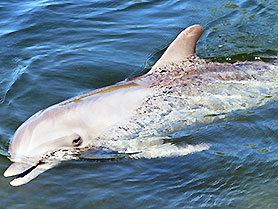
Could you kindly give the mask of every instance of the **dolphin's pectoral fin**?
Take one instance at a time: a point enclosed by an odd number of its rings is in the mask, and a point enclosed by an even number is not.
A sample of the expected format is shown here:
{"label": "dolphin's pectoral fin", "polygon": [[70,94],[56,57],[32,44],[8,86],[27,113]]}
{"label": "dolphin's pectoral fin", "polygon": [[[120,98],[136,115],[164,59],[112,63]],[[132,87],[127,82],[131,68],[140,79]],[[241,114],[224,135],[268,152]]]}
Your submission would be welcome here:
{"label": "dolphin's pectoral fin", "polygon": [[154,136],[152,137],[147,137],[137,138],[126,140],[111,141],[107,143],[105,147],[109,150],[113,150],[117,153],[119,153],[126,158],[130,158],[135,159],[144,158],[151,159],[149,158],[169,157],[180,156],[184,156],[193,152],[198,152],[209,149],[211,145],[203,143],[194,145],[189,144],[183,145],[177,145],[173,143],[166,141],[170,138],[163,136]]}
{"label": "dolphin's pectoral fin", "polygon": [[106,161],[117,160],[126,158],[126,154],[123,154],[120,153],[111,155],[104,156],[100,156],[92,154],[83,154],[79,156],[80,161],[81,160],[85,160],[102,161]]}
{"label": "dolphin's pectoral fin", "polygon": [[118,151],[112,150],[108,148],[105,148],[105,149],[89,151],[90,152],[85,152],[77,156],[79,160],[83,160],[102,161],[107,161],[124,159],[131,158],[130,156],[134,154],[139,154],[140,152],[141,151],[133,152]]}
{"label": "dolphin's pectoral fin", "polygon": [[177,37],[170,45],[161,57],[156,63],[153,67],[153,69],[159,67],[161,67],[167,64],[172,63],[177,63],[185,60],[185,59],[195,55],[195,50],[197,42],[204,30],[204,28],[200,25],[192,25],[180,33]]}
{"label": "dolphin's pectoral fin", "polygon": [[9,183],[13,186],[19,186],[25,184],[29,182],[35,178],[40,174],[49,169],[57,165],[59,163],[42,163],[40,162],[35,165],[31,165],[23,163],[15,163],[11,164],[9,168],[5,171],[4,176],[6,177],[17,176]]}
{"label": "dolphin's pectoral fin", "polygon": [[167,157],[184,156],[193,152],[198,152],[206,150],[210,148],[210,145],[208,144],[201,144],[193,145],[179,146],[173,145],[175,144],[165,143],[167,144],[163,144],[146,148],[137,153],[135,153],[131,155],[129,155],[129,158],[135,158],[133,159],[144,158],[148,158],[148,159],[152,158]]}

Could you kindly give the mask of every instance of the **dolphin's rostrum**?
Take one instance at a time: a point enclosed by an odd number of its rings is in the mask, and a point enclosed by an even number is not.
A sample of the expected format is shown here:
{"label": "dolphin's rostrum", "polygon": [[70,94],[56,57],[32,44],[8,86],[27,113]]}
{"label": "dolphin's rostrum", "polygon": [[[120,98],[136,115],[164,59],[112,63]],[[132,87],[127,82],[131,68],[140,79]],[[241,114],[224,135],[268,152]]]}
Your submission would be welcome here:
{"label": "dolphin's rostrum", "polygon": [[78,159],[79,154],[89,150],[105,149],[125,153],[130,153],[133,158],[145,157],[149,158],[154,157],[184,155],[194,151],[201,151],[209,148],[209,144],[189,145],[181,148],[163,141],[163,134],[167,133],[200,123],[209,122],[216,118],[224,117],[228,113],[240,109],[250,108],[265,104],[277,96],[278,83],[275,81],[278,73],[277,61],[267,63],[259,62],[245,62],[232,64],[224,63],[209,63],[196,57],[195,52],[196,43],[204,30],[201,25],[193,25],[181,32],[153,67],[147,74],[120,82],[113,85],[78,96],[50,107],[35,114],[21,125],[15,133],[10,143],[9,151],[10,155],[9,159],[13,162],[3,175],[7,177],[16,176],[10,185],[17,186],[27,183],[43,172],[53,167],[63,160]]}

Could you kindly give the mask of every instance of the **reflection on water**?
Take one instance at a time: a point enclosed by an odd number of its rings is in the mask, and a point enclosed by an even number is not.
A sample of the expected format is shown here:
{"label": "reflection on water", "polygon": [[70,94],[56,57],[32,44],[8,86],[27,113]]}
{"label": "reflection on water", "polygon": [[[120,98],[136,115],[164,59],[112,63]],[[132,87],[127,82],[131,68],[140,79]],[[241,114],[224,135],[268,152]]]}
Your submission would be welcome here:
{"label": "reflection on water", "polygon": [[[0,169],[2,174],[10,162],[6,158],[9,140],[17,127],[31,115],[41,109],[85,92],[112,84],[147,71],[155,62],[169,44],[182,29],[192,24],[198,23],[204,25],[206,30],[197,47],[197,53],[200,57],[222,62],[226,61],[251,60],[260,59],[268,61],[277,55],[278,36],[278,11],[277,0],[202,1],[111,1],[79,2],[74,1],[58,2],[45,0],[36,2],[24,1],[1,1],[0,6],[0,54],[0,96],[1,100],[0,109]],[[277,134],[278,128],[276,115],[278,115],[277,98],[267,98],[274,101],[269,104],[249,110],[236,112],[231,117],[213,121],[211,123],[168,134],[167,142],[186,145],[210,144],[210,149],[185,156],[139,160],[127,159],[99,162],[83,160],[66,162],[44,174],[27,185],[17,188],[10,187],[8,183],[10,179],[0,178],[1,207],[6,208],[156,208],[200,208],[204,207],[237,208],[277,208],[277,182]],[[220,116],[207,115],[208,119]]]}

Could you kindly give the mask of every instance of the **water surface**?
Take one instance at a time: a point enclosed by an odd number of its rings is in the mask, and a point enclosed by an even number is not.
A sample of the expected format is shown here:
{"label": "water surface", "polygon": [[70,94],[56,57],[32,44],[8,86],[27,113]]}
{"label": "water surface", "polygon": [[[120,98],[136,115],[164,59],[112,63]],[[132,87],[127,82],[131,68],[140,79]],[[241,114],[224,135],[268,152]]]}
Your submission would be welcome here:
{"label": "water surface", "polygon": [[[17,127],[30,116],[39,110],[84,92],[112,84],[123,79],[140,75],[147,71],[178,33],[188,26],[197,23],[203,25],[206,29],[198,44],[197,51],[198,56],[214,61],[265,60],[278,55],[278,0],[252,0],[218,1],[207,0],[189,1],[170,0],[102,1],[62,1],[40,0],[36,1],[18,0],[1,0],[0,6],[0,174],[11,164],[7,158],[9,141]],[[108,162],[78,161],[67,162],[45,173],[27,185],[16,188],[9,186],[9,179],[0,176],[0,189],[1,208],[230,208],[277,208],[278,182],[278,143],[277,139],[278,129],[278,100],[274,99],[270,104],[250,110],[240,111],[225,119],[190,130],[172,134],[174,139],[185,144],[211,143],[210,150],[179,157],[131,160],[120,160]]]}

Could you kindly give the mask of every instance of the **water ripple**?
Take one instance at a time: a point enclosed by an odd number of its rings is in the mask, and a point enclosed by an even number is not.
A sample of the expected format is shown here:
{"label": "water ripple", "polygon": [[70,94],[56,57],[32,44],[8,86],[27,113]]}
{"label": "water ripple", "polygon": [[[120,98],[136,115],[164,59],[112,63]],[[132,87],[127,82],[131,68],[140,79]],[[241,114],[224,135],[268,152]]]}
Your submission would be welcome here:
{"label": "water ripple", "polygon": [[[195,1],[166,0],[102,1],[63,1],[43,0],[5,1],[0,2],[0,51],[1,55],[0,62],[0,101],[0,168],[2,173],[10,163],[7,159],[9,140],[17,127],[27,118],[40,109],[86,91],[114,83],[132,75],[136,76],[147,71],[146,67],[154,63],[177,34],[187,26],[197,23],[204,25],[206,29],[197,46],[197,54],[202,58],[207,57],[214,61],[222,61],[254,60],[260,58],[277,56],[278,32],[277,0]],[[169,143],[174,143],[178,145],[207,143],[212,145],[209,150],[189,154],[185,156],[152,159],[120,160],[99,163],[90,161],[67,162],[43,174],[35,180],[20,188],[12,188],[7,185],[10,179],[0,178],[1,192],[1,207],[10,208],[177,208],[277,208],[277,185],[278,152],[277,135],[278,131],[277,106],[275,99],[271,104],[244,112],[236,112],[221,120],[214,120],[209,124],[204,124],[169,134]]]}

